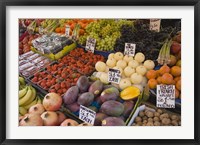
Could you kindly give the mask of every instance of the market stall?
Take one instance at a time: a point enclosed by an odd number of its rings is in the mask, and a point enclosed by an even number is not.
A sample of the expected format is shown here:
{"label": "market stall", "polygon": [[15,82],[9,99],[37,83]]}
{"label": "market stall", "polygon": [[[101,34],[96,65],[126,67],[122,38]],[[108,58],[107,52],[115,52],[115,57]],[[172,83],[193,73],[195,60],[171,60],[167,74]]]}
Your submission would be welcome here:
{"label": "market stall", "polygon": [[19,22],[19,119],[19,126],[123,126],[181,126],[181,19],[178,19],[88,19],[20,19]]}

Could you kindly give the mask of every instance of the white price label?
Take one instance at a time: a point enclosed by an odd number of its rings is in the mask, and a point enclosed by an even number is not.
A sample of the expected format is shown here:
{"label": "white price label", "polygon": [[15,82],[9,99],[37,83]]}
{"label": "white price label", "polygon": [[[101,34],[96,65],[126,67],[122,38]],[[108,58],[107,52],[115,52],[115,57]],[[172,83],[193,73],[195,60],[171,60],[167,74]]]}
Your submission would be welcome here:
{"label": "white price label", "polygon": [[130,43],[125,43],[124,55],[133,56],[135,55],[136,44]]}
{"label": "white price label", "polygon": [[80,119],[85,122],[93,125],[95,120],[96,114],[96,112],[84,106],[80,105],[79,115],[79,119]]}
{"label": "white price label", "polygon": [[158,32],[160,32],[160,29],[161,19],[150,19],[150,30]]}
{"label": "white price label", "polygon": [[175,85],[157,85],[157,107],[162,108],[175,108]]}
{"label": "white price label", "polygon": [[96,39],[88,37],[86,43],[86,51],[92,51],[90,52],[94,53],[94,51],[96,43]]}
{"label": "white price label", "polygon": [[116,69],[109,68],[108,77],[108,82],[110,82],[114,83],[119,84],[121,79],[120,70]]}
{"label": "white price label", "polygon": [[68,25],[66,25],[65,32],[66,37],[69,37],[70,35],[70,26]]}

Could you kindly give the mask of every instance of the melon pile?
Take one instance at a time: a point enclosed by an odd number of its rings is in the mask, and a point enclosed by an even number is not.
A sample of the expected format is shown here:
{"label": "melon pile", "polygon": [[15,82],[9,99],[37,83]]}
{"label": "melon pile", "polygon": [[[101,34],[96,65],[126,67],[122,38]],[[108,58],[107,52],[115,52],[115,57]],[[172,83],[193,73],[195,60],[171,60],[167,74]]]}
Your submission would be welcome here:
{"label": "melon pile", "polygon": [[136,53],[134,57],[133,57],[126,55],[124,57],[123,53],[119,52],[115,52],[117,53],[112,53],[109,55],[107,60],[106,63],[99,61],[96,63],[95,68],[97,70],[96,77],[98,77],[103,83],[108,84],[108,74],[109,68],[120,70],[121,75],[121,79],[119,84],[112,84],[122,90],[129,86],[135,86],[139,88],[142,91],[144,87],[147,83],[147,80],[145,76],[147,71],[153,69],[154,69],[155,65],[153,61],[151,60],[145,60],[145,55],[142,53]]}

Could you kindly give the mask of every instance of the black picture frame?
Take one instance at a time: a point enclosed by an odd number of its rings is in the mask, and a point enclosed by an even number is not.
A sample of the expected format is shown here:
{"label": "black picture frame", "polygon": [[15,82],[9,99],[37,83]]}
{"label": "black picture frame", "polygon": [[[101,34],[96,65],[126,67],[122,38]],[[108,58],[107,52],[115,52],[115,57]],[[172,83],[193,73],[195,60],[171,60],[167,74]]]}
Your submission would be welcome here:
{"label": "black picture frame", "polygon": [[[200,144],[200,133],[199,135],[200,129],[200,113],[199,115],[200,109],[200,102],[199,84],[200,80],[199,77],[200,69],[199,65],[200,61],[200,53],[199,49],[200,45],[200,1],[198,0],[104,0],[100,0],[96,1],[92,0],[1,0],[0,5],[0,33],[1,31],[0,42],[1,47],[0,50],[0,75],[1,73],[0,80],[0,90],[1,94],[0,99],[0,143],[3,145],[15,145],[42,144],[46,145],[55,144],[76,144],[80,145],[85,144],[90,145],[97,144],[95,145],[105,144],[103,145],[110,144],[125,144],[129,145],[134,144],[173,144],[171,145],[178,144],[185,144],[190,145],[194,144],[195,145]],[[153,140],[147,139],[142,140],[138,139],[118,140],[119,139],[111,140],[77,140],[71,140],[73,139],[66,140],[64,139],[60,140],[54,139],[50,140],[44,139],[32,139],[28,140],[22,139],[7,139],[6,136],[6,7],[9,6],[65,6],[63,5],[70,6],[194,6],[195,20],[195,31],[194,29],[195,37],[194,35],[195,41],[194,43],[195,47],[195,55],[194,59],[195,75],[195,96],[194,101],[195,105],[194,107],[195,111],[194,118],[194,139],[168,139],[170,140],[164,139],[151,139]]]}

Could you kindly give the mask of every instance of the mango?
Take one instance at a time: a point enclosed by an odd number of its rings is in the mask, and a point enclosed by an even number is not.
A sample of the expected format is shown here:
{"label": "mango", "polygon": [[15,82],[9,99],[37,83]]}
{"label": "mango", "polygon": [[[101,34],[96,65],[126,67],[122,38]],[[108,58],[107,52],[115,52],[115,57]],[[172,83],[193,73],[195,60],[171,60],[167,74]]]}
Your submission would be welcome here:
{"label": "mango", "polygon": [[65,106],[72,112],[76,112],[79,111],[80,107],[80,106],[76,101],[75,103],[68,105]]}
{"label": "mango", "polygon": [[114,87],[110,87],[112,88],[105,89],[101,94],[100,97],[102,102],[104,102],[110,100],[116,100],[118,98],[119,94],[119,90]]}
{"label": "mango", "polygon": [[89,85],[89,80],[86,76],[82,76],[78,79],[77,84],[77,85],[81,93],[87,92],[88,89],[90,84]]}
{"label": "mango", "polygon": [[97,96],[102,92],[103,88],[103,84],[100,80],[96,80],[98,81],[93,82],[89,88],[89,92],[93,93],[95,97],[96,96]]}
{"label": "mango", "polygon": [[94,101],[98,103],[100,106],[103,102],[101,100],[100,96],[96,97]]}
{"label": "mango", "polygon": [[113,87],[118,88],[112,85],[104,85],[103,88],[103,90]]}
{"label": "mango", "polygon": [[92,104],[90,103],[92,103],[94,99],[94,95],[93,94],[89,92],[86,92],[82,94],[78,97],[78,99],[77,103],[80,105],[86,106],[86,107],[90,105]]}
{"label": "mango", "polygon": [[94,125],[97,126],[101,126],[102,121],[107,117],[109,117],[105,114],[100,112],[96,114]]}
{"label": "mango", "polygon": [[134,102],[132,101],[126,101],[122,104],[124,105],[124,110],[122,115],[126,118],[129,117],[130,114],[133,109],[134,105]]}
{"label": "mango", "polygon": [[114,116],[117,117],[119,116],[123,113],[124,109],[124,105],[121,103],[113,100],[109,100],[109,101],[104,102],[101,107],[100,110],[101,112],[106,114],[110,116]]}
{"label": "mango", "polygon": [[64,103],[67,105],[71,104],[75,102],[76,102],[76,101],[78,97],[79,90],[77,86],[72,86],[72,87],[68,89],[66,93],[64,94],[63,99]]}
{"label": "mango", "polygon": [[125,122],[120,118],[116,117],[109,117],[105,118],[102,122],[102,126],[125,126]]}
{"label": "mango", "polygon": [[125,121],[125,117],[123,116],[118,116],[120,117],[116,117],[122,119],[124,121]]}

